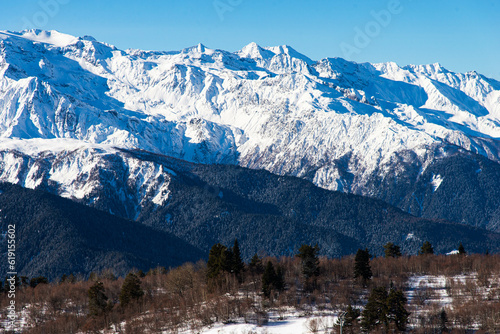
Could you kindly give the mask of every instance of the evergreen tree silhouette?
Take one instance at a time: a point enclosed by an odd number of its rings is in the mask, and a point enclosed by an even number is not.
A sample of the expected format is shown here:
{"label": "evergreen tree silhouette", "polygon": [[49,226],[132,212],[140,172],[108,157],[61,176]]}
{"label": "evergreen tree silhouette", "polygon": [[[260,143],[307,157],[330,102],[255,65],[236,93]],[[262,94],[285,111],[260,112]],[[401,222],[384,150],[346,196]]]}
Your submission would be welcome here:
{"label": "evergreen tree silhouette", "polygon": [[465,255],[466,253],[465,249],[461,241],[458,248],[458,253],[461,255]]}
{"label": "evergreen tree silhouette", "polygon": [[365,250],[359,249],[358,250],[355,257],[354,272],[354,278],[361,278],[363,283],[363,287],[367,285],[367,281],[372,278],[372,273],[370,265],[370,255],[368,249],[365,248]]}
{"label": "evergreen tree silhouette", "polygon": [[139,278],[133,273],[129,273],[126,277],[123,283],[121,288],[119,297],[120,305],[124,307],[128,305],[133,301],[138,299],[144,295],[144,293],[141,287],[141,282]]}
{"label": "evergreen tree silhouette", "polygon": [[88,298],[89,316],[99,316],[105,313],[107,309],[108,303],[107,304],[108,298],[105,294],[104,286],[102,282],[96,282],[89,288],[88,293]]}
{"label": "evergreen tree silhouette", "polygon": [[425,241],[422,246],[419,252],[417,253],[420,255],[425,255],[434,254],[434,251],[432,246],[430,242],[429,241]]}
{"label": "evergreen tree silhouette", "polygon": [[400,247],[391,242],[388,242],[388,243],[384,245],[384,253],[386,258],[392,257],[396,258],[401,256],[402,255],[401,252]]}

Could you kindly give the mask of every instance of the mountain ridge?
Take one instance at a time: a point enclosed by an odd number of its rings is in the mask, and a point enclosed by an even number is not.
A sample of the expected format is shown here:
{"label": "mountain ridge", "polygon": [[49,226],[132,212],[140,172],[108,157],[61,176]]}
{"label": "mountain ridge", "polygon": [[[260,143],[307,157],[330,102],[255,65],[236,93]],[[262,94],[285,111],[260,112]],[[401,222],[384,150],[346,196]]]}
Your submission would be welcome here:
{"label": "mountain ridge", "polygon": [[[139,149],[198,163],[236,165],[304,178],[323,188],[379,198],[408,211],[428,217],[432,201],[443,203],[454,193],[427,192],[445,172],[440,170],[428,177],[426,171],[437,164],[436,157],[450,162],[455,155],[465,159],[471,154],[485,157],[498,165],[500,158],[500,83],[473,72],[463,74],[450,72],[438,64],[398,66],[394,63],[354,63],[337,57],[314,61],[287,46],[263,48],[253,43],[236,52],[210,49],[201,45],[173,52],[122,50],[89,37],[73,38],[54,32],[28,31],[14,36],[0,31],[0,147],[3,153],[0,180],[36,187],[44,178],[56,183],[63,196],[80,199],[92,195],[99,184],[90,185],[83,182],[86,174],[76,171],[89,156],[95,171],[107,168],[107,162],[98,158],[121,149]],[[440,218],[497,229],[500,219],[493,209],[472,215],[465,208],[452,206],[449,214],[442,210]],[[68,163],[73,173],[67,173],[56,165],[34,163],[46,155],[63,157],[80,146],[84,148],[78,161]],[[165,200],[159,192],[153,196],[137,189],[135,203]],[[447,176],[437,189],[456,188],[456,182]],[[419,191],[425,198],[417,198],[413,185],[422,179],[428,179]],[[155,184],[155,174],[140,173],[144,184]],[[402,189],[393,186],[394,175],[406,180]],[[132,159],[126,168],[136,172],[142,163]],[[487,185],[481,181],[470,196],[483,193]],[[124,216],[133,218],[139,214],[131,207]],[[494,206],[495,200],[489,197],[488,206]],[[495,176],[496,165],[489,170]],[[159,172],[159,165],[150,168]]]}
{"label": "mountain ridge", "polygon": [[[110,268],[121,274],[134,267],[146,269],[148,265],[178,262],[178,244],[185,248],[200,251],[182,252],[184,261],[195,261],[206,258],[206,253],[213,244],[220,242],[227,245],[238,239],[245,260],[249,260],[255,253],[277,256],[295,254],[301,244],[318,244],[323,256],[336,257],[354,253],[359,248],[369,248],[371,253],[378,256],[383,254],[382,245],[390,241],[400,245],[403,253],[415,255],[424,240],[431,241],[437,253],[449,253],[462,241],[469,252],[498,252],[500,234],[463,224],[414,217],[380,200],[322,189],[303,179],[276,175],[264,170],[255,170],[229,165],[198,164],[148,152],[117,149],[114,154],[103,152],[86,152],[83,148],[57,157],[43,156],[40,160],[50,166],[65,165],[75,161],[70,155],[79,154],[98,162],[101,167],[83,170],[77,179],[83,184],[95,184],[90,195],[74,201],[102,210],[93,210],[46,193],[60,195],[64,188],[47,178],[34,191],[7,184],[1,184],[0,208],[6,216],[2,223],[16,223],[22,232],[23,255],[38,251],[41,257],[30,262],[20,261],[30,275],[44,274],[53,265],[57,270],[50,274],[56,276],[72,271],[85,273]],[[77,232],[75,236],[83,236],[83,241],[73,238],[72,247],[89,245],[90,249],[79,253],[107,253],[73,270],[59,256],[65,252],[58,252],[49,265],[44,259],[56,245],[66,245],[59,235],[68,230]],[[115,217],[134,213],[139,206],[140,210],[134,222]],[[42,243],[46,248],[36,249],[40,233],[52,242]],[[143,183],[153,178],[143,177],[149,173],[155,175],[156,184]],[[144,245],[137,252],[123,245]],[[165,257],[172,256],[174,260],[158,260],[158,252]],[[49,209],[44,209],[46,198],[50,199]],[[100,230],[99,237],[87,237]],[[136,166],[135,170],[127,170],[126,166]],[[109,253],[118,245],[119,251]],[[144,196],[134,196],[139,190]],[[127,237],[122,241],[122,231]],[[95,159],[94,154],[103,155]],[[130,233],[131,228],[137,232]]]}

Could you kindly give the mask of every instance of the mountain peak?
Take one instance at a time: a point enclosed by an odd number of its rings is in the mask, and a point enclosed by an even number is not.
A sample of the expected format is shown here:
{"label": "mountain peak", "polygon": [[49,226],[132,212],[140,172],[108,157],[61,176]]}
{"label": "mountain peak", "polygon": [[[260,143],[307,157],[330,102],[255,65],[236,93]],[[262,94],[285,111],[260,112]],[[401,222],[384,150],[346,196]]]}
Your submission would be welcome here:
{"label": "mountain peak", "polygon": [[313,60],[301,53],[300,53],[290,46],[288,45],[279,45],[281,46],[267,47],[266,49],[278,55],[279,54],[284,54],[290,56],[290,57],[300,59],[304,61],[309,65],[313,64],[314,62]]}
{"label": "mountain peak", "polygon": [[240,50],[236,52],[239,56],[243,58],[262,59],[270,59],[277,55],[286,55],[292,58],[296,58],[304,61],[309,65],[314,63],[311,59],[304,55],[298,52],[290,46],[286,45],[275,46],[269,47],[260,47],[256,42],[251,42]]}
{"label": "mountain peak", "polygon": [[242,48],[239,52],[251,53],[252,52],[259,52],[263,49],[257,44],[258,43],[252,42]]}
{"label": "mountain peak", "polygon": [[93,37],[88,35],[86,35],[84,36],[79,38],[79,39],[87,41],[96,42],[98,41]]}
{"label": "mountain peak", "polygon": [[205,52],[206,48],[202,43],[199,43],[196,47],[198,51],[202,53]]}
{"label": "mountain peak", "polygon": [[7,36],[13,38],[21,38],[35,42],[43,43],[53,45],[59,47],[63,47],[75,43],[78,39],[77,37],[67,34],[61,33],[55,30],[51,30],[29,29],[20,32],[4,31],[0,31],[0,35]]}
{"label": "mountain peak", "polygon": [[197,45],[186,48],[181,51],[184,53],[197,53],[201,54],[208,53],[212,53],[213,51],[212,49],[208,48],[203,44],[202,43],[198,43]]}
{"label": "mountain peak", "polygon": [[235,53],[239,55],[239,56],[243,58],[262,59],[267,59],[271,58],[275,55],[261,47],[256,43],[255,42],[251,42],[240,50]]}
{"label": "mountain peak", "polygon": [[408,65],[402,68],[407,69],[412,69],[410,70],[421,72],[427,75],[432,76],[439,73],[446,73],[451,72],[444,67],[439,63],[437,61],[436,63],[421,65]]}

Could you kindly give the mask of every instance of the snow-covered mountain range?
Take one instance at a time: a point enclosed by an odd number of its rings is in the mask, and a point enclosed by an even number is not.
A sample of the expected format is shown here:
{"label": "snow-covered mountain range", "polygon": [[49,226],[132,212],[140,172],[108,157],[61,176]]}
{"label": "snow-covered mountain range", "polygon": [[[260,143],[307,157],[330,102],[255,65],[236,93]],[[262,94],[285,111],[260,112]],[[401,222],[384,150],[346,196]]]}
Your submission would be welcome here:
{"label": "snow-covered mountain range", "polygon": [[[411,189],[397,196],[379,188],[390,180],[411,172],[411,183],[421,180],[430,166],[453,155],[480,155],[488,161],[500,162],[500,83],[473,71],[463,74],[450,72],[438,64],[401,67],[394,63],[360,64],[335,57],[314,61],[287,46],[261,47],[253,42],[237,52],[210,49],[200,44],[180,51],[168,52],[121,50],[87,36],[78,38],[53,31],[28,30],[21,32],[0,31],[0,179],[32,188],[42,185],[51,187],[64,196],[80,199],[89,204],[99,200],[96,189],[103,186],[103,174],[116,172],[116,159],[120,160],[121,179],[108,182],[111,187],[129,189],[116,191],[118,197],[137,196],[125,216],[138,217],[142,200],[163,204],[169,196],[168,180],[173,175],[160,165],[125,155],[120,149],[138,149],[198,163],[215,164],[231,164],[309,179],[319,187],[381,198],[417,215],[425,215],[424,200],[416,200],[417,206],[401,199],[417,197]],[[427,175],[424,183],[432,196],[447,178],[437,172]],[[499,212],[471,223],[498,229],[500,218]],[[468,213],[460,211],[455,220],[466,217]]]}

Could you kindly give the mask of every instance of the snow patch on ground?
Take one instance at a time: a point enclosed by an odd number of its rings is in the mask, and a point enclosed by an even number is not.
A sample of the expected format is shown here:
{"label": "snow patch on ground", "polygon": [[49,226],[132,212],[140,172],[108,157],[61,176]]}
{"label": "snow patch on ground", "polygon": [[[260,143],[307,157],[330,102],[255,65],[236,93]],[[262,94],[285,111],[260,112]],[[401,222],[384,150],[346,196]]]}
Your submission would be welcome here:
{"label": "snow patch on ground", "polygon": [[408,233],[405,239],[405,241],[414,240],[419,241],[421,240],[412,233]]}
{"label": "snow patch on ground", "polygon": [[[282,317],[272,313],[267,324],[260,326],[253,324],[244,323],[224,324],[217,324],[210,328],[203,329],[198,333],[209,334],[247,334],[251,333],[260,334],[302,334],[311,333],[311,326],[317,326],[318,332],[330,332],[334,327],[338,328],[337,321],[337,315],[319,315],[303,316],[298,312],[291,312]],[[192,331],[186,331],[182,334],[192,334]]]}
{"label": "snow patch on ground", "polygon": [[[446,288],[447,280],[445,276],[436,276],[424,275],[422,276],[414,276],[410,277],[408,282],[409,288],[407,292],[408,303],[411,303],[414,299],[422,297],[422,292],[426,292],[425,289],[429,289],[433,292],[430,296],[425,296],[427,302],[429,300],[439,304],[443,307],[448,306],[452,303],[452,298],[448,294]],[[453,279],[464,279],[464,276],[457,276]]]}

